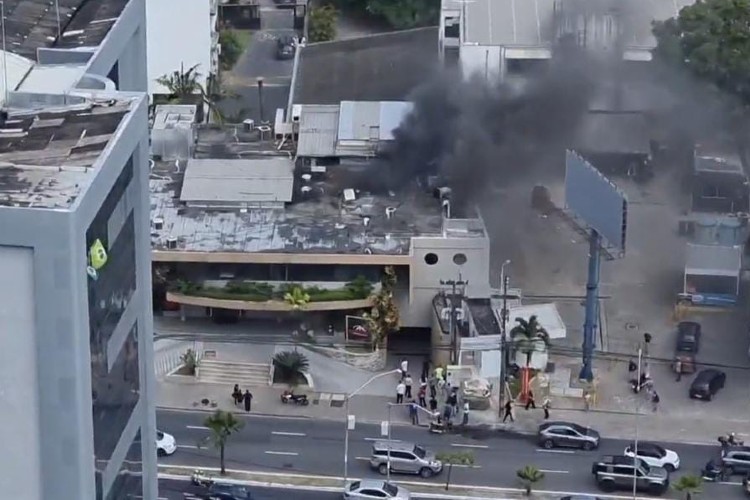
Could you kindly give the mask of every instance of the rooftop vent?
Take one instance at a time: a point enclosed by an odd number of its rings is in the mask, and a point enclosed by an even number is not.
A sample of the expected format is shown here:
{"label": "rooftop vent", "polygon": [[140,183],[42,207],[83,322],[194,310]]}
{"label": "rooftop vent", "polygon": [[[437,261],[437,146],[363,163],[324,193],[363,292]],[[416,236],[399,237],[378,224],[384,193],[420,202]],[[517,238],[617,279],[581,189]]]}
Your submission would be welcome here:
{"label": "rooftop vent", "polygon": [[155,230],[162,230],[163,228],[164,223],[164,219],[161,217],[155,217],[153,220],[153,225]]}
{"label": "rooftop vent", "polygon": [[439,187],[435,188],[433,193],[435,198],[443,200],[443,199],[447,199],[450,198],[452,190],[448,187]]}
{"label": "rooftop vent", "polygon": [[173,237],[169,237],[167,240],[167,248],[170,249],[176,249],[177,247],[177,238]]}
{"label": "rooftop vent", "polygon": [[340,230],[346,228],[346,225],[342,223],[336,223],[335,226],[336,229]]}
{"label": "rooftop vent", "polygon": [[307,183],[308,182],[310,182],[312,178],[312,175],[310,174],[303,174],[301,177],[302,180]]}
{"label": "rooftop vent", "polygon": [[370,255],[373,253],[371,249],[369,247],[365,247],[364,252],[365,254]]}
{"label": "rooftop vent", "polygon": [[312,190],[313,189],[309,186],[302,186],[300,189],[301,194],[303,198],[307,198],[309,197]]}
{"label": "rooftop vent", "polygon": [[370,223],[370,218],[369,216],[365,216],[364,218],[363,216],[363,225],[366,227],[368,227]]}
{"label": "rooftop vent", "polygon": [[343,192],[344,200],[348,202],[354,201],[356,199],[356,195],[354,189],[348,188],[343,190]]}
{"label": "rooftop vent", "polygon": [[385,212],[387,219],[392,219],[396,211],[396,209],[395,207],[389,206],[390,207],[386,207]]}

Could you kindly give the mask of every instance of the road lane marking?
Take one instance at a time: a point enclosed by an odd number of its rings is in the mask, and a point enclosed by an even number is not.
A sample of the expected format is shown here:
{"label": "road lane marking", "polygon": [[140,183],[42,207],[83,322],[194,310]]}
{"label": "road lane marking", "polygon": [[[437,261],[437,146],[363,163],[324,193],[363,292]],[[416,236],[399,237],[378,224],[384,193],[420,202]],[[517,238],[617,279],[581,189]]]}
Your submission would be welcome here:
{"label": "road lane marking", "polygon": [[197,426],[187,425],[186,427],[187,429],[202,430],[209,430],[209,428],[205,426]]}
{"label": "road lane marking", "polygon": [[541,449],[537,448],[536,451],[539,452],[551,453],[566,454],[575,454],[575,451],[570,450],[566,450],[546,449]]}
{"label": "road lane marking", "polygon": [[[453,464],[454,467],[468,468],[479,469],[483,467],[479,465],[478,465]],[[355,457],[355,460],[364,461],[368,461],[372,460],[368,457]],[[447,463],[444,467],[448,467]]]}
{"label": "road lane marking", "polygon": [[287,436],[303,437],[307,435],[304,433],[290,432],[276,431],[272,431],[272,435]]}
{"label": "road lane marking", "polygon": [[740,482],[720,482],[717,484],[732,485],[742,485],[742,483]]}
{"label": "road lane marking", "polygon": [[191,445],[176,445],[177,448],[184,449],[200,449],[200,447],[199,446]]}
{"label": "road lane marking", "polygon": [[[371,438],[367,437],[369,438],[364,438],[364,440],[369,441],[386,441],[384,442],[390,441],[386,438],[388,437],[376,438]],[[401,440],[395,439],[391,439],[390,442],[395,443],[402,442]]]}
{"label": "road lane marking", "polygon": [[549,473],[568,474],[569,472],[570,471],[559,470],[555,470],[539,469],[540,472]]}
{"label": "road lane marking", "polygon": [[300,454],[296,452],[290,452],[270,451],[266,451],[263,453],[273,455],[292,456],[297,456]]}
{"label": "road lane marking", "polygon": [[482,449],[486,449],[490,447],[486,445],[467,444],[457,443],[456,443],[451,443],[451,446],[456,447],[477,448]]}

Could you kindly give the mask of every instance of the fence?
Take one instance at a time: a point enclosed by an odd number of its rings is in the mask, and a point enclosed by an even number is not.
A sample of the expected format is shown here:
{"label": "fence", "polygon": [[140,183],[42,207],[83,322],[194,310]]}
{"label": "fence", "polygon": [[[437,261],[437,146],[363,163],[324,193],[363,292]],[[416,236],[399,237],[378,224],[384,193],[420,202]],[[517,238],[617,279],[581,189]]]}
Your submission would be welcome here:
{"label": "fence", "polygon": [[154,343],[154,366],[155,374],[157,378],[165,376],[177,369],[182,363],[181,358],[189,348],[195,352],[198,361],[203,358],[204,350],[203,341],[189,341],[163,340],[159,340]]}

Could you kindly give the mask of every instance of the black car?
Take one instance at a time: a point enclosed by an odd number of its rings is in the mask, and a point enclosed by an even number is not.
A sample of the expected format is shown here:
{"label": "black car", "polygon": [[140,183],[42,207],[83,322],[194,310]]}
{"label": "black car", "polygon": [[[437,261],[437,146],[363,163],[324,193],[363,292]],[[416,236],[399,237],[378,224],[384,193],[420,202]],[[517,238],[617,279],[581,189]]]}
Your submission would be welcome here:
{"label": "black car", "polygon": [[[699,350],[702,331],[700,323],[689,321],[679,322],[677,329],[677,335],[675,347],[675,362],[679,361],[679,368],[682,373],[693,373],[696,368],[696,356]],[[677,368],[677,363],[674,367]]]}
{"label": "black car", "polygon": [[276,56],[278,60],[284,60],[293,59],[295,54],[296,46],[296,41],[294,37],[290,35],[283,35],[277,39]]}
{"label": "black car", "polygon": [[692,399],[698,399],[710,401],[717,392],[724,387],[726,380],[726,374],[720,370],[709,368],[701,371],[697,374],[690,387],[689,396]]}
{"label": "black car", "polygon": [[216,482],[210,485],[207,495],[203,498],[207,500],[253,500],[252,496],[245,486],[235,484],[221,483]]}

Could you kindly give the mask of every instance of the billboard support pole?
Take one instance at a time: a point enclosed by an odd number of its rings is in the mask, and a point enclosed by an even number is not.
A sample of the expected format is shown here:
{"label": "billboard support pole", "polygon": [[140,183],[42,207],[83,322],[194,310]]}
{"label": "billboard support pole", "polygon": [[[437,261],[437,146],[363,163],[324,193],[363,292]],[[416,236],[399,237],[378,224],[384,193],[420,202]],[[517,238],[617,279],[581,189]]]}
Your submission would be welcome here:
{"label": "billboard support pole", "polygon": [[579,378],[586,381],[591,382],[593,378],[592,361],[595,344],[595,337],[598,321],[598,291],[600,270],[601,238],[598,232],[592,229],[589,236],[589,252],[588,273],[586,289],[585,314],[585,318],[583,332],[583,364]]}

